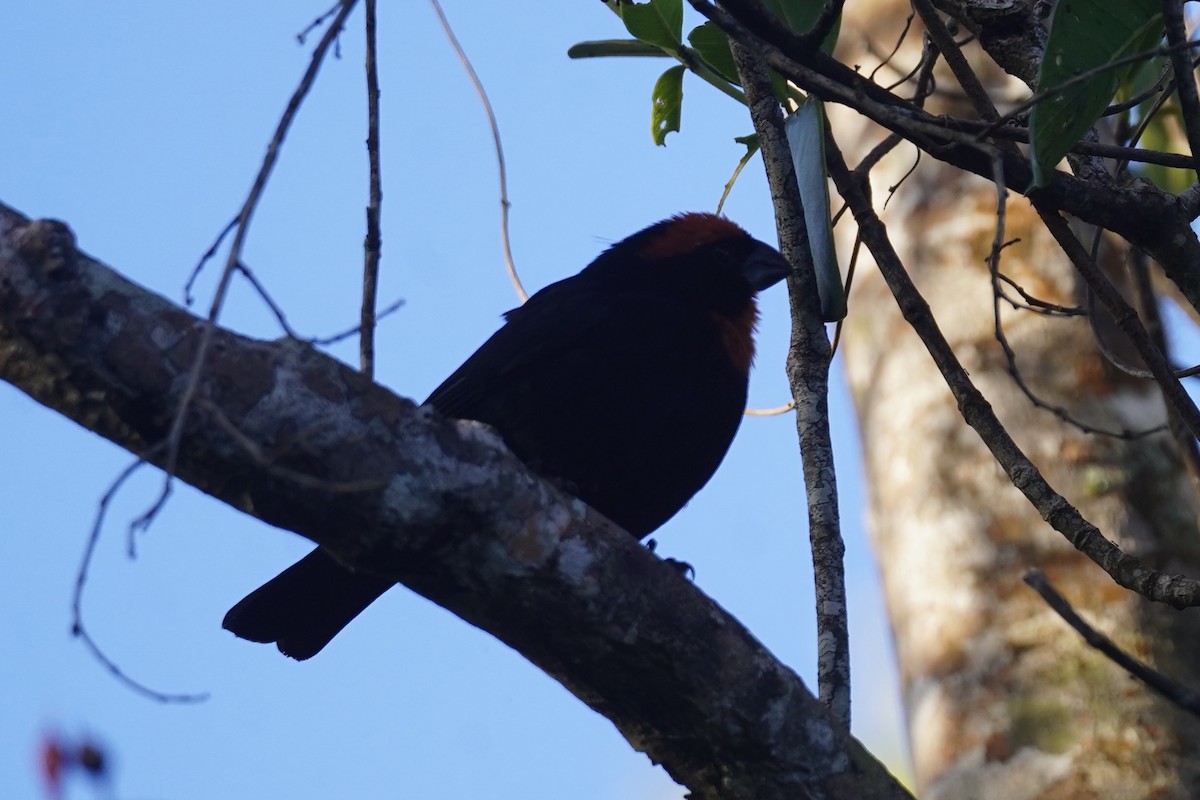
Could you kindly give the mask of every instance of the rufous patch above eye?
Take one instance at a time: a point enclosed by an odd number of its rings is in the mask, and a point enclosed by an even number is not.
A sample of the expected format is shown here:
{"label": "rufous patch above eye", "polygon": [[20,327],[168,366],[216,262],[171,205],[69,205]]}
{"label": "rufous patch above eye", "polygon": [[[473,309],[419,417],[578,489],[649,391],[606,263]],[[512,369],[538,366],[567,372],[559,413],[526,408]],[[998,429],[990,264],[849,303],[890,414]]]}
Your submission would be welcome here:
{"label": "rufous patch above eye", "polygon": [[686,254],[700,247],[722,241],[747,238],[748,234],[738,225],[726,218],[709,213],[691,212],[677,215],[656,228],[649,240],[637,251],[641,257],[651,260],[670,258]]}

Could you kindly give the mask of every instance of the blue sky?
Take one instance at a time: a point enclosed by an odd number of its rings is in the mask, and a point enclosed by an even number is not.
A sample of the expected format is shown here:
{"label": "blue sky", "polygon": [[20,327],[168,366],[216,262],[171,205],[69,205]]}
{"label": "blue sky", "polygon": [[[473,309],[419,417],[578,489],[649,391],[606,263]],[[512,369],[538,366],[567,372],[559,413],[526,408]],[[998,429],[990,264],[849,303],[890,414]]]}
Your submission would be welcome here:
{"label": "blue sky", "polygon": [[[129,561],[125,526],[152,501],[162,477],[144,469],[114,503],[85,596],[85,618],[92,633],[129,674],[164,691],[206,691],[212,698],[200,705],[156,705],[121,686],[69,635],[71,586],[99,498],[131,456],[0,384],[6,447],[0,476],[0,640],[6,642],[0,700],[0,797],[39,797],[33,754],[43,731],[99,739],[113,756],[115,795],[122,798],[380,797],[673,798],[684,791],[625,742],[612,726],[504,645],[402,588],[392,590],[310,663],[288,661],[271,648],[238,641],[219,627],[226,607],[307,550],[307,540],[257,523],[181,485]],[[244,199],[279,114],[310,57],[294,36],[329,3],[141,3],[120,4],[8,3],[1,11],[5,123],[0,139],[0,200],[31,216],[58,217],[73,226],[81,248],[177,303],[189,271]],[[569,61],[565,49],[578,40],[621,36],[619,21],[599,3],[497,4],[450,2],[445,8],[489,91],[501,125],[508,162],[514,254],[530,291],[578,271],[608,243],[680,210],[712,210],[742,150],[732,139],[751,130],[743,110],[696,80],[686,80],[682,131],[655,148],[649,136],[649,91],[665,60]],[[401,297],[407,304],[378,330],[379,381],[419,401],[488,336],[515,301],[500,260],[496,163],[484,115],[428,4],[382,4],[380,26],[384,190],[382,304]],[[365,113],[360,9],[298,118],[251,231],[244,258],[302,334],[324,336],[356,324],[366,192]],[[717,477],[657,535],[661,554],[693,563],[698,584],[814,686],[815,641],[803,484],[792,418],[747,419]],[[895,764],[902,749],[890,648],[876,576],[862,532],[865,507],[852,409],[838,374],[831,402],[848,556],[857,735]],[[766,292],[751,404],[774,407],[788,398],[783,366],[788,336],[786,291]],[[774,227],[760,163],[743,172],[725,212],[761,239],[774,242]],[[242,333],[271,339],[282,334],[260,300],[245,283],[237,284],[221,321]],[[206,308],[215,270],[201,280],[198,307]],[[333,355],[354,362],[353,342],[333,347]],[[68,797],[91,796],[81,784]]]}

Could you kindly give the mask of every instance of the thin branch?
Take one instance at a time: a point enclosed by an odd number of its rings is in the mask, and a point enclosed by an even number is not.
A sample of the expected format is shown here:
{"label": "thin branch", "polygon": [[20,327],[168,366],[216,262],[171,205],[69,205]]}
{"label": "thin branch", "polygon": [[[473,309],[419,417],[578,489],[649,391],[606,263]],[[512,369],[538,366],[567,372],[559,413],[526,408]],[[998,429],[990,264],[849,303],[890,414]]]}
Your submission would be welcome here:
{"label": "thin branch", "polygon": [[985,121],[995,121],[999,119],[999,115],[988,94],[971,68],[956,42],[930,0],[912,0],[914,10],[920,15],[927,33],[941,52],[951,70],[978,113]]}
{"label": "thin branch", "polygon": [[1046,401],[1027,384],[1017,364],[1016,355],[1007,339],[1003,327],[1000,302],[1003,295],[999,287],[1000,275],[992,268],[994,337],[1000,345],[1006,360],[1007,371],[1018,388],[1033,406],[1052,413],[1062,421],[1086,434],[1099,435],[1121,440],[1132,440],[1142,438],[1163,431],[1166,426],[1160,425],[1136,431],[1126,429],[1114,430],[1099,427],[1086,423],[1078,418],[1066,408]]}
{"label": "thin branch", "polygon": [[820,15],[811,29],[802,36],[809,46],[816,48],[821,47],[835,26],[840,20],[845,0],[826,0]]}
{"label": "thin branch", "polygon": [[[185,287],[185,295],[190,295],[190,289],[206,261],[213,255],[231,229],[234,233],[234,238],[195,351],[184,389],[165,438],[166,452],[163,482],[159,494],[143,514],[133,522],[131,528],[147,529],[170,498],[184,428],[204,371],[216,325],[233,275],[239,271],[248,277],[268,303],[286,330],[287,324],[282,313],[255,279],[241,264],[241,255],[253,213],[261,197],[287,132],[304,98],[310,90],[328,49],[336,40],[357,0],[342,0],[339,12],[316,48],[301,82],[291,97],[272,138],[262,164],[249,194],[235,219],[222,231],[194,269]],[[332,9],[316,20],[297,37],[303,43],[305,34],[332,14]]]}
{"label": "thin branch", "polygon": [[158,702],[169,703],[189,703],[202,702],[208,699],[208,693],[164,693],[130,677],[104,650],[88,631],[83,619],[83,593],[109,506],[125,482],[141,467],[148,464],[147,459],[162,451],[164,446],[160,444],[150,452],[137,458],[118,475],[100,500],[76,575],[72,597],[72,633],[81,640],[95,659],[119,682],[136,692]]}
{"label": "thin branch", "polygon": [[766,417],[779,416],[793,410],[796,406],[796,402],[793,400],[779,406],[765,409],[753,408],[746,408],[743,412],[745,416]]}
{"label": "thin branch", "polygon": [[923,108],[925,101],[937,91],[937,85],[935,71],[941,52],[937,45],[930,39],[926,38],[923,43],[922,56],[918,66],[916,87],[913,95],[908,101],[918,108]]}
{"label": "thin branch", "polygon": [[[1189,168],[1193,165],[1191,157],[1181,154],[1110,143],[1079,141],[1071,149],[1068,154],[1078,154],[1179,168]],[[1000,141],[1011,141],[1028,143],[1030,136],[1027,128],[1006,126],[992,130],[989,136]],[[955,120],[954,125],[963,131],[984,131],[986,124],[967,120]]]}
{"label": "thin branch", "polygon": [[160,507],[169,489],[170,482],[176,471],[176,461],[186,419],[199,386],[218,320],[231,279],[237,268],[252,217],[276,162],[284,139],[303,101],[312,87],[325,56],[342,29],[357,0],[343,0],[339,10],[320,41],[297,88],[293,93],[277,126],[250,192],[238,215],[232,244],[206,320],[198,342],[186,384],[167,436],[168,449],[165,467],[165,479],[163,491],[155,506]]}
{"label": "thin branch", "polygon": [[1100,116],[1104,117],[1116,115],[1135,108],[1150,98],[1156,95],[1163,96],[1169,96],[1174,85],[1169,65],[1164,65],[1157,80],[1147,89],[1122,102],[1115,103],[1107,107]]}
{"label": "thin branch", "polygon": [[871,169],[900,144],[907,141],[900,134],[890,133],[871,149],[862,159],[855,168],[855,172],[861,175],[867,175]]}
{"label": "thin branch", "polygon": [[1140,560],[1123,552],[1052,488],[1037,468],[1019,448],[980,392],[975,387],[937,325],[930,308],[913,283],[888,238],[887,231],[867,199],[864,179],[849,170],[835,141],[827,140],[826,151],[830,173],[840,194],[851,207],[862,236],[906,320],[921,339],[954,396],[964,420],[974,429],[1012,482],[1055,530],[1108,573],[1118,584],[1152,600],[1181,608],[1200,604],[1200,581],[1184,576],[1169,575],[1145,566]]}
{"label": "thin branch", "polygon": [[225,238],[238,225],[238,217],[234,216],[222,230],[209,248],[200,258],[189,275],[183,290],[184,302],[189,308],[193,304],[194,298],[192,291],[206,263],[215,256]]}
{"label": "thin branch", "polygon": [[[1173,95],[1174,83],[1173,78],[1167,90],[1159,94],[1150,108],[1140,113],[1136,126],[1125,142],[1131,150],[1136,146],[1150,126],[1170,100]],[[1195,162],[1193,158],[1179,154],[1175,154],[1175,163],[1167,164],[1163,166],[1173,166],[1185,169],[1194,169]],[[1138,159],[1127,157],[1119,160],[1114,174],[1124,173],[1127,169],[1130,162]]]}
{"label": "thin branch", "polygon": [[282,330],[289,336],[298,339],[302,338],[294,330],[288,321],[284,312],[251,270],[243,263],[239,262],[236,266],[236,270],[248,281],[275,317]]}
{"label": "thin branch", "polygon": [[1103,435],[1121,439],[1139,438],[1162,430],[1162,425],[1140,432],[1122,431],[1112,431],[1086,424],[1075,417],[1068,409],[1045,401],[1027,384],[1017,365],[1016,355],[1009,343],[1003,327],[1001,300],[1003,293],[1000,286],[1000,257],[1005,246],[1004,233],[1007,211],[1007,192],[999,162],[997,157],[994,182],[997,198],[996,224],[992,247],[987,260],[992,287],[994,337],[1000,345],[1006,359],[1007,371],[1019,389],[1034,406],[1050,412],[1066,423],[1075,427],[1085,433]]}
{"label": "thin branch", "polygon": [[[344,340],[359,333],[360,327],[356,325],[343,331],[323,337],[301,339],[314,346],[327,346]],[[402,298],[394,301],[375,314],[374,322],[377,324],[403,307],[405,302]]]}
{"label": "thin branch", "polygon": [[884,201],[883,207],[886,209],[892,197],[894,197],[899,188],[914,174],[921,161],[922,154],[922,150],[917,148],[913,162],[908,169],[894,184],[890,184],[887,188],[887,196]]}
{"label": "thin branch", "polygon": [[[1164,354],[1170,357],[1169,341],[1160,311],[1159,298],[1153,286],[1148,259],[1141,250],[1131,249],[1126,258],[1127,271],[1133,286],[1137,311],[1155,343]],[[1200,445],[1195,437],[1190,435],[1172,408],[1168,404],[1168,428],[1179,450],[1184,464],[1195,487],[1200,488]]]}
{"label": "thin branch", "polygon": [[[694,8],[725,30],[732,39],[748,45],[768,64],[805,91],[853,109],[887,129],[900,134],[945,163],[991,180],[993,173],[993,156],[997,147],[966,131],[980,129],[977,123],[932,116],[870,82],[850,68],[816,50],[800,50],[795,33],[783,27],[755,0],[726,0],[721,8],[708,0],[688,0]],[[1042,202],[1117,233],[1153,256],[1191,304],[1200,309],[1200,272],[1191,267],[1200,260],[1200,242],[1190,230],[1191,217],[1199,207],[1144,183],[1102,185],[1055,170],[1048,185],[1037,190]],[[1006,183],[1012,190],[1024,192],[1032,188],[1032,171],[1028,160],[1017,153],[1003,152],[1002,159]]]}
{"label": "thin branch", "polygon": [[1082,636],[1087,644],[1096,649],[1135,678],[1179,707],[1193,714],[1200,715],[1200,694],[1172,680],[1122,649],[1107,636],[1088,624],[1059,592],[1052,585],[1040,570],[1032,569],[1025,574],[1024,582],[1037,592],[1062,619]]}
{"label": "thin branch", "polygon": [[[1191,60],[1187,49],[1196,45],[1188,39],[1183,17],[1182,0],[1162,0],[1162,10],[1170,61],[1175,77],[1175,85],[1179,99],[1183,124],[1193,159],[1200,158],[1200,98],[1198,94]],[[1193,169],[1200,178],[1200,169],[1193,160]]]}
{"label": "thin branch", "polygon": [[805,480],[816,597],[818,640],[818,684],[820,697],[837,720],[850,727],[850,668],[843,543],[838,512],[836,476],[828,417],[828,373],[831,357],[829,342],[821,318],[815,273],[801,202],[781,113],[767,71],[750,50],[735,44],[732,51],[762,152],[774,205],[781,250],[795,268],[787,283],[792,307],[792,340],[788,358],[788,372],[796,407],[796,420]]}
{"label": "thin branch", "polygon": [[989,135],[995,130],[1016,120],[1035,106],[1054,96],[1091,80],[1097,76],[1131,65],[1147,61],[1160,56],[1171,56],[1176,52],[1186,53],[1190,50],[1200,46],[1200,42],[1184,42],[1163,47],[1158,47],[1112,60],[1093,68],[1079,72],[1056,86],[1041,88],[1030,96],[993,122],[980,133],[980,137]]}
{"label": "thin branch", "polygon": [[[936,61],[937,53],[936,48],[926,47],[921,58],[908,72],[884,87],[887,91],[891,92],[897,88],[910,82],[921,70],[923,65],[932,57]],[[936,82],[935,80],[930,90],[931,93],[936,90]]]}
{"label": "thin branch", "polygon": [[[1004,298],[1013,308],[1017,308],[1048,316],[1061,316],[1066,317],[1083,316],[1087,313],[1083,308],[1076,306],[1065,306],[1045,301],[1032,295],[1014,280],[1001,272],[997,272],[996,276],[999,281],[1010,286],[1020,295],[1024,302],[1018,303],[1001,290],[1001,294]],[[1005,242],[1005,246],[1017,243],[1021,239],[1015,239]]]}
{"label": "thin branch", "polygon": [[[912,23],[915,17],[915,13],[911,13],[906,16],[905,22],[896,40],[890,53],[880,59],[880,63],[874,68],[868,77],[868,80],[873,82],[877,73],[886,66],[890,66],[890,62],[897,54],[902,46],[910,31]],[[870,40],[868,40],[868,46],[874,43]]]}
{"label": "thin branch", "polygon": [[1050,233],[1112,317],[1119,329],[1124,332],[1154,377],[1168,403],[1175,409],[1183,423],[1194,437],[1200,437],[1200,411],[1180,383],[1163,353],[1156,347],[1138,318],[1136,313],[1086,251],[1059,213],[1048,206],[1035,191],[1030,199]]}
{"label": "thin branch", "polygon": [[740,158],[730,178],[724,187],[716,208],[714,213],[721,215],[723,207],[742,171],[758,150],[757,148],[752,149],[748,148],[746,153]]}
{"label": "thin branch", "polygon": [[367,146],[369,166],[369,201],[366,210],[366,233],[364,243],[364,268],[360,322],[360,370],[369,377],[374,376],[376,314],[379,268],[382,247],[381,216],[382,189],[381,184],[379,120],[379,88],[377,66],[376,17],[376,0],[365,0],[366,74],[368,109],[368,123]]}
{"label": "thin branch", "polygon": [[313,31],[320,27],[341,8],[342,4],[341,0],[337,0],[332,7],[317,17],[296,35],[297,42],[301,45],[306,44],[307,36]]}
{"label": "thin branch", "polygon": [[468,74],[486,113],[493,137],[499,173],[499,180],[501,215],[501,237],[507,271],[516,293],[522,304],[529,298],[519,277],[511,251],[509,229],[509,213],[511,204],[508,197],[506,166],[498,123],[488,96],[482,83],[448,21],[438,0],[430,0],[447,37]]}

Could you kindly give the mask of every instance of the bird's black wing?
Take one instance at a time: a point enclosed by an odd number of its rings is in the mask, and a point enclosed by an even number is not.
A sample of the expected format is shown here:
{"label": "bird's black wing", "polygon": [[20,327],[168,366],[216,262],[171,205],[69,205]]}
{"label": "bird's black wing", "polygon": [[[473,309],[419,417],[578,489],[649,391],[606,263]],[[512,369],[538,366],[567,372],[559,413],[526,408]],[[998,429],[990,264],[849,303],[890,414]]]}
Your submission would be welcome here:
{"label": "bird's black wing", "polygon": [[499,390],[532,367],[540,370],[555,363],[593,336],[603,333],[602,327],[611,323],[613,316],[613,298],[594,291],[578,276],[548,286],[530,297],[526,304],[506,313],[504,325],[432,392],[425,402],[446,417],[481,420],[495,425],[495,420],[481,418],[480,414],[491,405],[490,399]]}

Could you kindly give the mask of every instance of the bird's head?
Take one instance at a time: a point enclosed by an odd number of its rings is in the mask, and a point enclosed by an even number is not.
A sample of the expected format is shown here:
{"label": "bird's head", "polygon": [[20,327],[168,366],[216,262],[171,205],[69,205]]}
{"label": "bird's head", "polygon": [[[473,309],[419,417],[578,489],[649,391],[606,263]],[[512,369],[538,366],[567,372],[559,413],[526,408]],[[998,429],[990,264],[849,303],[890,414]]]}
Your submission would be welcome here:
{"label": "bird's head", "polygon": [[713,214],[693,212],[680,214],[651,226],[615,244],[591,264],[585,272],[598,279],[620,283],[626,286],[662,287],[674,293],[694,298],[715,311],[740,316],[756,293],[782,280],[792,268],[776,249],[752,237],[731,220]]}
{"label": "bird's head", "polygon": [[590,278],[627,289],[657,291],[691,302],[712,313],[725,331],[730,351],[739,365],[748,369],[753,358],[753,335],[758,315],[754,295],[784,279],[792,267],[776,249],[752,237],[734,222],[715,214],[692,212],[677,215],[647,228],[613,245],[583,271]]}

